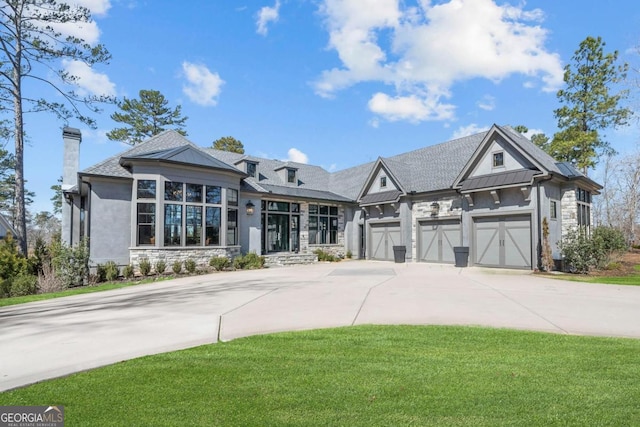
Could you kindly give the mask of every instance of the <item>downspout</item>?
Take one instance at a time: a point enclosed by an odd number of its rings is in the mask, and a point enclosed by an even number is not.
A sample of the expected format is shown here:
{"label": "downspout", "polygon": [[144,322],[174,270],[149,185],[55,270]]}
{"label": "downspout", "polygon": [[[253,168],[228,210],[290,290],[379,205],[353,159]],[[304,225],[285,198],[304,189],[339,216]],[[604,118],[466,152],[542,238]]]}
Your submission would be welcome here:
{"label": "downspout", "polygon": [[86,230],[87,246],[88,255],[90,256],[91,252],[91,208],[92,202],[91,204],[92,187],[91,183],[87,182],[88,187],[87,206],[85,210]]}
{"label": "downspout", "polygon": [[537,189],[536,203],[537,205],[537,232],[538,236],[537,247],[537,267],[539,271],[542,266],[542,218],[541,201],[541,197],[540,184],[544,182],[549,181],[554,177],[549,176],[544,179],[538,180],[536,185]]}

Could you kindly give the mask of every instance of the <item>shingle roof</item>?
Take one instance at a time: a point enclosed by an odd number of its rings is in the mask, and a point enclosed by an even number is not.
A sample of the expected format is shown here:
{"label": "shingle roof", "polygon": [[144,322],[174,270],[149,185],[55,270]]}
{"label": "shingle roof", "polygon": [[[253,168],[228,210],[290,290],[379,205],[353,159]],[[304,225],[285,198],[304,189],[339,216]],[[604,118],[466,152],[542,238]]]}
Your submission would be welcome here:
{"label": "shingle roof", "polygon": [[121,153],[115,155],[80,172],[81,175],[93,175],[122,178],[132,178],[131,172],[121,165],[119,161],[121,157],[130,157],[146,153],[156,152],[167,149],[179,147],[186,145],[197,147],[182,135],[173,130],[169,130],[156,135],[141,143]]}
{"label": "shingle roof", "polygon": [[177,147],[152,152],[129,155],[125,155],[120,158],[120,164],[124,166],[128,165],[131,161],[160,161],[190,165],[223,170],[243,174],[240,170],[213,157],[192,145],[185,145]]}

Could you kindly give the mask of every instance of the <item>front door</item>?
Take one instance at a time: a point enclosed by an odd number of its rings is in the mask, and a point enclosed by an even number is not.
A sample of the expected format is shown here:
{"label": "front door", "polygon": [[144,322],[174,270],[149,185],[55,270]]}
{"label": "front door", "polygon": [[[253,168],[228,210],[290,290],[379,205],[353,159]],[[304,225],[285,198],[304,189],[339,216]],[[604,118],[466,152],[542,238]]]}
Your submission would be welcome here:
{"label": "front door", "polygon": [[290,215],[274,214],[268,214],[267,229],[267,252],[281,252],[290,250],[289,241],[289,223]]}

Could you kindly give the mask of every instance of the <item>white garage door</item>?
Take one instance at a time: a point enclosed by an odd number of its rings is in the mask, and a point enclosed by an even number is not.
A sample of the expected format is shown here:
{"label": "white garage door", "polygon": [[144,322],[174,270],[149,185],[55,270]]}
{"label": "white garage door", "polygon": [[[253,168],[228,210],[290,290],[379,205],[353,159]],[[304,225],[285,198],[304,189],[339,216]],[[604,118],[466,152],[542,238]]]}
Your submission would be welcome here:
{"label": "white garage door", "polygon": [[368,253],[370,259],[379,260],[394,260],[393,246],[397,246],[402,244],[400,222],[395,223],[370,224],[370,228]]}
{"label": "white garage door", "polygon": [[461,229],[459,220],[442,220],[438,221],[428,221],[420,222],[418,230],[418,259],[421,261],[439,263],[455,263],[453,247],[461,245]]}
{"label": "white garage door", "polygon": [[506,217],[474,218],[473,252],[475,265],[509,268],[522,268],[531,269],[532,265],[531,232],[531,215],[515,215]]}

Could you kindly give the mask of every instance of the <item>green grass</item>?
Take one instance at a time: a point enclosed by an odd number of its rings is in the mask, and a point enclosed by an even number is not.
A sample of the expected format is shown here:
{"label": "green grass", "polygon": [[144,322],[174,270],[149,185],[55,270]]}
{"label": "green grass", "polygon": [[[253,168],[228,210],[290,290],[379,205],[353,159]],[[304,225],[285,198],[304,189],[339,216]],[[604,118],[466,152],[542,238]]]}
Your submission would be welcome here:
{"label": "green grass", "polygon": [[8,306],[63,297],[74,295],[84,294],[105,291],[143,284],[173,279],[175,277],[169,276],[165,276],[161,277],[152,277],[136,281],[122,282],[112,282],[94,286],[85,286],[73,288],[57,292],[16,297],[6,298],[0,298],[0,307]]}
{"label": "green grass", "polygon": [[[625,285],[640,286],[640,274],[637,274],[625,276],[593,276],[573,274],[561,274],[563,275],[545,276],[546,277],[551,277],[557,279],[566,280],[585,283]],[[634,269],[640,271],[639,266],[635,266]]]}
{"label": "green grass", "polygon": [[358,327],[259,336],[138,359],[0,394],[0,405],[64,405],[67,425],[98,426],[182,426],[186,425],[263,426],[408,426],[452,425],[461,426],[640,425],[640,340],[570,336],[483,328],[405,326],[362,326]]}

